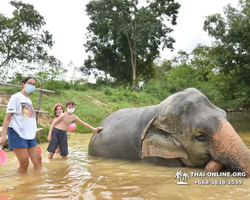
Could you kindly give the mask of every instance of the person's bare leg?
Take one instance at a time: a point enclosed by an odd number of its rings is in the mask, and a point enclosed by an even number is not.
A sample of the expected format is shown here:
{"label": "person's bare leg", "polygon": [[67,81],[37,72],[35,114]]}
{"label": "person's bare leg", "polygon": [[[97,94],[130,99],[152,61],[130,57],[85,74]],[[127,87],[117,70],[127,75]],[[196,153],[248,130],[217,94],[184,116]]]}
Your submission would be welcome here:
{"label": "person's bare leg", "polygon": [[58,146],[55,153],[60,153],[60,147]]}
{"label": "person's bare leg", "polygon": [[34,170],[38,170],[42,169],[42,160],[41,155],[39,151],[37,146],[32,146],[34,147],[28,148],[28,150],[29,156],[34,166]]}
{"label": "person's bare leg", "polygon": [[54,154],[53,152],[49,152],[49,154],[48,158],[51,159],[53,158]]}
{"label": "person's bare leg", "polygon": [[16,149],[13,149],[13,151],[15,154],[19,162],[19,166],[20,165],[17,172],[18,173],[22,174],[23,173],[27,173],[28,168],[29,164],[29,156],[27,148],[20,148]]}
{"label": "person's bare leg", "polygon": [[62,156],[62,158],[67,158],[67,155],[63,155],[65,156]]}

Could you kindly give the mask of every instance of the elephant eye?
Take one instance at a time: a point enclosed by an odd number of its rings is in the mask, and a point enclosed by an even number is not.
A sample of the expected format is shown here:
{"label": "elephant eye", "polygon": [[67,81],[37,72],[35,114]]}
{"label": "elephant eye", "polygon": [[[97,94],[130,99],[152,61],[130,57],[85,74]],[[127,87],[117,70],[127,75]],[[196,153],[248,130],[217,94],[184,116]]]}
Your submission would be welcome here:
{"label": "elephant eye", "polygon": [[195,139],[199,141],[200,142],[205,142],[207,138],[205,134],[203,132],[199,132],[196,136],[195,134]]}

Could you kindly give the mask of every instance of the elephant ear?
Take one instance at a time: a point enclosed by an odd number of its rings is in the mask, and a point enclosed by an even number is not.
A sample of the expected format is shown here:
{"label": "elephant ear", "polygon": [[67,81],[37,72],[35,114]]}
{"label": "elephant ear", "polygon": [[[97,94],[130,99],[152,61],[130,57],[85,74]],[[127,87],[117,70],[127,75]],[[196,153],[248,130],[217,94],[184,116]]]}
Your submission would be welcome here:
{"label": "elephant ear", "polygon": [[[149,157],[161,157],[166,159],[179,158],[183,158],[187,160],[188,156],[184,148],[180,142],[175,138],[172,136],[173,130],[167,124],[164,120],[160,119],[159,116],[155,116],[148,124],[144,130],[142,136],[141,142],[142,158]],[[170,132],[166,132],[167,129]]]}

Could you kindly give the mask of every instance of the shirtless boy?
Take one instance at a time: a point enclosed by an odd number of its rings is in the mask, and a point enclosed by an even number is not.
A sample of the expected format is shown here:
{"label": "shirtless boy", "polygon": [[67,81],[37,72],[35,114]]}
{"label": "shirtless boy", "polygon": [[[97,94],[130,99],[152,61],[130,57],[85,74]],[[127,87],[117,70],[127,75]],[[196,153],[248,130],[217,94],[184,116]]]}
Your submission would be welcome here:
{"label": "shirtless boy", "polygon": [[87,123],[78,118],[77,116],[73,114],[73,113],[75,109],[75,104],[73,100],[70,100],[66,101],[66,108],[67,112],[64,113],[59,116],[51,125],[47,140],[50,141],[48,148],[46,149],[49,153],[48,159],[52,159],[54,155],[58,145],[59,145],[60,149],[60,155],[64,158],[66,158],[68,154],[67,132],[66,132],[69,125],[72,121],[76,121],[80,123],[86,127],[98,132],[98,131],[102,129],[101,127],[94,128]]}

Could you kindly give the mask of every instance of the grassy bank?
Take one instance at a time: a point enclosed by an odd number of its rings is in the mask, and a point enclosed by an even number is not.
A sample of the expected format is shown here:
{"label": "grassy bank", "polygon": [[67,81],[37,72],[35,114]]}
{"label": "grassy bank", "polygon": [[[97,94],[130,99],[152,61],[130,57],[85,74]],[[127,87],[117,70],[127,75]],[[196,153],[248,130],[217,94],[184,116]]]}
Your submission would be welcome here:
{"label": "grassy bank", "polygon": [[[46,114],[39,115],[38,126],[44,128],[44,134],[48,134],[49,126],[52,122],[53,118],[53,108],[56,103],[60,103],[65,106],[65,101],[71,99],[75,101],[76,105],[75,113],[79,118],[88,123],[94,127],[98,126],[101,121],[108,115],[117,110],[127,107],[138,107],[152,105],[157,104],[162,101],[153,96],[142,92],[135,93],[125,88],[112,89],[112,88],[103,87],[98,89],[87,89],[79,90],[79,87],[77,90],[73,89],[63,89],[55,90],[55,93],[44,93],[42,99],[41,110],[50,112]],[[0,104],[7,104],[7,101],[11,95],[21,90],[21,88],[4,87],[0,87]],[[34,109],[36,109],[38,102],[39,96],[39,92],[35,92],[30,95],[31,101],[32,99]],[[89,129],[78,123],[77,123],[77,128],[74,132],[86,133],[94,132]],[[7,108],[0,107],[0,125],[2,125],[6,109]],[[42,136],[39,140],[42,141],[47,138]]]}

